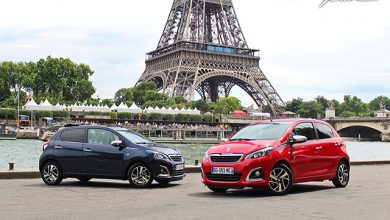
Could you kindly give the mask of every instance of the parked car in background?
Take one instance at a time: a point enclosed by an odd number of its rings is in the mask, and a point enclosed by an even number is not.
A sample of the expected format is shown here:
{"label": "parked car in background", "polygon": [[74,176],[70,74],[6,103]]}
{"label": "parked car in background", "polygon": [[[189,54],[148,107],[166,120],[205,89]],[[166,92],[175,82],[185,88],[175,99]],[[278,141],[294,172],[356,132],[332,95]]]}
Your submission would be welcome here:
{"label": "parked car in background", "polygon": [[287,194],[294,183],[313,181],[331,180],[336,187],[346,187],[349,181],[350,162],[344,142],[333,128],[327,123],[323,121],[308,119],[283,119],[278,120],[270,120],[245,127],[227,140],[228,141],[212,147],[206,152],[202,162],[202,181],[211,190],[217,192],[224,192],[231,188],[258,187],[265,187],[271,194],[278,195]]}
{"label": "parked car in background", "polygon": [[53,135],[51,139],[44,144],[43,148],[43,152],[40,158],[39,164],[42,180],[49,185],[57,185],[65,178],[76,178],[83,182],[89,181],[93,178],[117,179],[126,180],[136,187],[148,187],[154,180],[161,184],[167,184],[172,181],[182,180],[185,176],[184,167],[184,160],[181,154],[176,150],[154,144],[154,143],[141,135],[125,128],[80,125],[62,128]]}

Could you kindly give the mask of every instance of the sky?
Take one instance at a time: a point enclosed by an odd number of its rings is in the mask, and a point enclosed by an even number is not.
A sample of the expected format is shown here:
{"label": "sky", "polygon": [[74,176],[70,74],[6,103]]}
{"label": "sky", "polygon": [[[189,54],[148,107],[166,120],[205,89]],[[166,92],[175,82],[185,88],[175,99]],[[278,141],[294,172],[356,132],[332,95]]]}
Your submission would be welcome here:
{"label": "sky", "polygon": [[[353,1],[330,1],[323,8],[318,8],[322,0],[233,0],[235,9],[249,47],[260,50],[260,67],[285,102],[297,97],[307,100],[311,100],[320,95],[341,101],[346,94],[356,95],[367,102],[380,95],[390,96],[390,0],[381,0],[369,2]],[[155,49],[163,30],[173,0],[151,0],[145,1],[121,0],[0,0],[0,61],[36,61],[49,55],[53,57],[67,57],[75,62],[88,64],[95,72],[91,79],[97,91],[94,97],[105,98],[112,98],[118,89],[134,86],[145,67],[145,54]],[[230,95],[239,97],[245,107],[255,102],[239,88],[235,87]]]}

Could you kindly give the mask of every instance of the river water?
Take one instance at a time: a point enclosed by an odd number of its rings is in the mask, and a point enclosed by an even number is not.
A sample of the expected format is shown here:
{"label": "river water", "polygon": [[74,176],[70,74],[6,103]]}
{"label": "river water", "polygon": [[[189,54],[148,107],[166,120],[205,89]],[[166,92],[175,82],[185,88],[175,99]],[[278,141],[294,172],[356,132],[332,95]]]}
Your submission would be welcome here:
{"label": "river water", "polygon": [[[0,140],[0,170],[4,170],[8,169],[8,163],[11,162],[15,163],[15,169],[37,169],[39,158],[42,152],[43,142],[38,140]],[[347,149],[352,161],[384,160],[390,160],[390,142],[347,142]],[[184,156],[188,165],[193,165],[195,160],[199,160],[200,161],[203,156],[205,151],[212,145],[202,144],[169,144],[168,146],[178,149]]]}

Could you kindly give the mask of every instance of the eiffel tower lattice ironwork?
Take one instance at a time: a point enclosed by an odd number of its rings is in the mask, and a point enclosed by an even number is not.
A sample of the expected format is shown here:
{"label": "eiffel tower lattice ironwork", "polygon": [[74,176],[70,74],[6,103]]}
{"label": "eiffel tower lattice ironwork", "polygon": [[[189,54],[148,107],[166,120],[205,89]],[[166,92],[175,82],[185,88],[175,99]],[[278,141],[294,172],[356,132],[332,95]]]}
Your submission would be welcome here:
{"label": "eiffel tower lattice ironwork", "polygon": [[215,101],[222,96],[228,96],[232,88],[237,85],[249,94],[258,106],[265,106],[275,117],[283,111],[284,103],[259,66],[258,50],[249,48],[241,29],[231,0],[174,0],[166,25],[156,50],[147,54],[145,71],[137,82],[155,81],[159,90],[170,96],[183,96],[189,100],[193,99],[196,91],[204,100]]}

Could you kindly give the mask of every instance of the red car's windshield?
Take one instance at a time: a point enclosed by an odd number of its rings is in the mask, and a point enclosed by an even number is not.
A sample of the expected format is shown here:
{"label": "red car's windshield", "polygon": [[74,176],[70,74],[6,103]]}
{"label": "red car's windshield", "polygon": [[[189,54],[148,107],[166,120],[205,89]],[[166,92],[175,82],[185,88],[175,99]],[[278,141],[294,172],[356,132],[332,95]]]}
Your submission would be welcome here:
{"label": "red car's windshield", "polygon": [[233,136],[230,139],[230,141],[241,140],[273,140],[280,139],[286,131],[291,124],[291,122],[280,122],[276,123],[267,123],[251,125],[244,128],[238,132]]}

